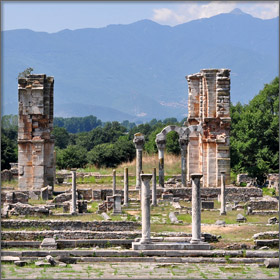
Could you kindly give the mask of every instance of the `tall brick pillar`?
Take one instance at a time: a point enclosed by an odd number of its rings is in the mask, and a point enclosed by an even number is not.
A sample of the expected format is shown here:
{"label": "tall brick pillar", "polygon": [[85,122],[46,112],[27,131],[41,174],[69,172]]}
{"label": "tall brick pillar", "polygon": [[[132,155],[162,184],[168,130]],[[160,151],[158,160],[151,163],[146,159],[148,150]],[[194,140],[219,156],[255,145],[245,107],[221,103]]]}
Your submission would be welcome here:
{"label": "tall brick pillar", "polygon": [[225,172],[226,184],[230,183],[230,165],[229,142],[230,124],[231,120],[229,111],[230,107],[230,70],[226,69],[202,69],[199,73],[187,76],[189,90],[188,105],[188,126],[200,124],[203,129],[203,135],[190,135],[188,159],[188,179],[190,179],[190,173],[203,173],[203,187],[215,187],[220,186],[221,172]]}
{"label": "tall brick pillar", "polygon": [[54,156],[54,140],[51,135],[51,132],[53,128],[53,89],[54,81],[53,77],[48,77],[44,74],[33,74],[23,78],[18,78],[18,99],[19,103],[18,122],[18,158],[19,174],[18,179],[19,189],[26,190],[39,190],[48,185],[53,186],[54,184],[55,165]]}

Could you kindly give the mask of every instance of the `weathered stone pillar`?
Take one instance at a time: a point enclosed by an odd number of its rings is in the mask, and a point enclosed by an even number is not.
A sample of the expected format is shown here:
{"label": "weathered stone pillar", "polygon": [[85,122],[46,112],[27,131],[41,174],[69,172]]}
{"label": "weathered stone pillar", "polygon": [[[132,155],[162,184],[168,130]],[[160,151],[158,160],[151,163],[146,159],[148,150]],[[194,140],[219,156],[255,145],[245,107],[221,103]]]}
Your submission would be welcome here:
{"label": "weathered stone pillar", "polygon": [[128,206],[129,202],[128,195],[129,195],[129,191],[128,176],[128,168],[125,168],[124,171],[124,202],[123,206]]}
{"label": "weathered stone pillar", "polygon": [[201,174],[197,174],[193,173],[195,174],[191,174],[192,186],[192,236],[191,243],[195,244],[201,242],[201,204],[200,183],[200,179],[201,179],[203,175]]}
{"label": "weathered stone pillar", "polygon": [[157,206],[157,202],[156,189],[156,168],[154,168],[153,171],[152,186],[152,206]]}
{"label": "weathered stone pillar", "polygon": [[221,204],[220,215],[226,215],[226,209],[225,192],[225,174],[226,176],[225,172],[221,172],[221,197],[220,195]]}
{"label": "weathered stone pillar", "polygon": [[31,74],[26,77],[22,77],[18,79],[18,154],[18,186],[20,190],[40,190],[48,185],[53,187],[54,185],[55,166],[54,161],[54,137],[51,133],[53,128],[53,99],[54,77],[48,77],[44,74]]}
{"label": "weathered stone pillar", "polygon": [[71,210],[71,214],[76,214],[76,203],[77,199],[76,194],[76,171],[74,170],[71,171],[72,175],[72,201]]}
{"label": "weathered stone pillar", "polygon": [[142,152],[145,140],[144,135],[140,133],[135,133],[134,136],[133,142],[134,142],[136,150],[136,189],[140,189],[141,187],[141,180],[140,176],[142,169]]}
{"label": "weathered stone pillar", "polygon": [[116,170],[113,170],[113,195],[117,194],[116,193]]}
{"label": "weathered stone pillar", "polygon": [[181,137],[179,140],[180,147],[181,151],[181,178],[183,187],[187,187],[186,179],[187,169],[186,170],[187,163],[186,165],[187,155],[188,139]]}
{"label": "weathered stone pillar", "polygon": [[156,144],[158,149],[159,165],[159,186],[163,188],[164,188],[164,150],[166,146],[166,140],[164,139],[156,139]]}
{"label": "weathered stone pillar", "polygon": [[141,245],[143,243],[149,243],[150,241],[150,183],[149,183],[152,177],[152,174],[141,174],[141,178],[142,182],[141,187],[141,199],[142,219],[142,237],[140,241]]}

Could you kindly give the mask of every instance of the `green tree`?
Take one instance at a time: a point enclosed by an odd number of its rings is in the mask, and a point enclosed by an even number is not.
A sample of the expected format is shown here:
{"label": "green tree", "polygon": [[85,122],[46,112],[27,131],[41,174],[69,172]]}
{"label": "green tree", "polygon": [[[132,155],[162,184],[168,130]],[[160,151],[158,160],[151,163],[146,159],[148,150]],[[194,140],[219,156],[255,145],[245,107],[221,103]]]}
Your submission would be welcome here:
{"label": "green tree", "polygon": [[250,176],[257,177],[259,184],[263,183],[268,173],[273,172],[278,172],[279,168],[279,152],[278,148],[279,142],[279,135],[278,131],[279,123],[279,79],[275,78],[270,84],[266,84],[263,90],[250,101],[248,105],[243,106],[239,103],[235,106],[231,106],[231,115],[232,119],[231,132],[231,164],[234,171],[239,172],[248,172]]}
{"label": "green tree", "polygon": [[66,148],[69,142],[69,134],[65,128],[61,127],[54,127],[52,134],[54,135],[55,139],[55,146],[56,146],[61,149],[62,149]]}
{"label": "green tree", "polygon": [[79,168],[84,166],[88,163],[87,160],[87,152],[85,148],[77,146],[71,145],[70,145],[65,149],[57,149],[56,152],[57,152],[56,161],[57,167],[60,169]]}
{"label": "green tree", "polygon": [[103,143],[105,144],[100,144],[96,146],[87,154],[87,158],[89,162],[97,166],[98,168],[103,167],[116,167],[120,162],[116,149],[115,150],[114,144],[110,143]]}

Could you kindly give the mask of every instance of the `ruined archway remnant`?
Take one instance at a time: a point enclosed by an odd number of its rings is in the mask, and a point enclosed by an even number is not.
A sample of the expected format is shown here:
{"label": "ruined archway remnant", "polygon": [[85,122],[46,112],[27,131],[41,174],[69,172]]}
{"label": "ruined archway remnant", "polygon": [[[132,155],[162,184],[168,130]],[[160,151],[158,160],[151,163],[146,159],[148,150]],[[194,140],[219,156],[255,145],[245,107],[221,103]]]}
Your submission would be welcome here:
{"label": "ruined archway remnant", "polygon": [[145,142],[145,138],[143,134],[141,133],[135,133],[134,136],[133,142],[134,142],[136,150],[136,189],[140,189],[141,187],[141,180],[140,176],[142,169],[142,155],[143,147]]}
{"label": "ruined archway remnant", "polygon": [[174,131],[179,135],[179,143],[181,151],[181,176],[182,184],[185,188],[186,186],[187,160],[187,150],[189,139],[189,134],[195,131],[198,133],[201,132],[201,126],[197,125],[188,127],[179,127],[175,125],[170,125],[166,127],[160,132],[160,133],[156,135],[156,139],[155,141],[158,149],[159,163],[159,186],[164,187],[164,150],[166,146],[166,136],[169,132]]}
{"label": "ruined archway remnant", "polygon": [[30,189],[39,190],[48,185],[53,187],[55,174],[54,155],[54,140],[51,134],[53,127],[53,93],[54,77],[48,77],[44,74],[33,74],[26,77],[28,78],[18,78],[18,98],[19,102],[18,123],[18,143],[19,189]]}
{"label": "ruined archway remnant", "polygon": [[188,154],[188,169],[187,176],[190,180],[190,174],[195,173],[201,173],[203,176],[203,187],[216,187],[221,185],[221,172],[225,172],[225,183],[229,185],[230,177],[230,145],[229,140],[230,124],[231,120],[230,115],[230,69],[204,69],[197,73],[186,77],[188,82],[189,93],[188,102],[188,117],[187,126],[196,125],[201,124],[203,132],[202,136],[192,132],[189,137]]}

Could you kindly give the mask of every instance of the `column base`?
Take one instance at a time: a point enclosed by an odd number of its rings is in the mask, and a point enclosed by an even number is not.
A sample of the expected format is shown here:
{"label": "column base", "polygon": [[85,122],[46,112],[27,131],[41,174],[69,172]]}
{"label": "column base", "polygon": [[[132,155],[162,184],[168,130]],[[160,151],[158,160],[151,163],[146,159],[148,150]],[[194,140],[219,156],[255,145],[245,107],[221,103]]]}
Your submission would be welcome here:
{"label": "column base", "polygon": [[123,207],[128,207],[129,205],[130,204],[127,203],[123,204]]}
{"label": "column base", "polygon": [[220,212],[220,215],[226,215],[226,212]]}
{"label": "column base", "polygon": [[137,242],[133,242],[132,245],[132,249],[135,250],[210,250],[212,246],[205,242],[201,242],[198,244],[192,244],[188,242],[155,242],[145,243]]}

